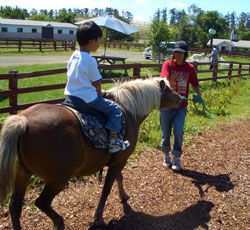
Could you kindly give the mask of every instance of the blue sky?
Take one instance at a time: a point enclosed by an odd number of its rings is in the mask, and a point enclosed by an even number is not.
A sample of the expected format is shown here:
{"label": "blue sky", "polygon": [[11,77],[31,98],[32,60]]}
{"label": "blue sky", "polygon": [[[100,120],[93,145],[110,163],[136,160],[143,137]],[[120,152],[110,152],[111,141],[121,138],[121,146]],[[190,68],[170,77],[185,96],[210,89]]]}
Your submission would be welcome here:
{"label": "blue sky", "polygon": [[122,11],[129,11],[133,14],[136,21],[144,21],[146,22],[150,20],[158,8],[162,9],[166,7],[168,10],[174,8],[179,9],[183,9],[187,10],[190,5],[195,4],[203,10],[207,11],[212,10],[216,10],[224,15],[228,12],[235,12],[238,16],[242,11],[246,13],[250,11],[250,0],[167,0],[169,1],[163,0],[69,0],[71,1],[63,0],[59,1],[55,0],[0,0],[0,6],[10,6],[14,7],[16,6],[30,10],[33,8],[38,9],[51,9],[72,8],[70,9],[79,8],[87,8],[91,9],[96,8],[102,8],[111,7],[117,9],[121,12]]}

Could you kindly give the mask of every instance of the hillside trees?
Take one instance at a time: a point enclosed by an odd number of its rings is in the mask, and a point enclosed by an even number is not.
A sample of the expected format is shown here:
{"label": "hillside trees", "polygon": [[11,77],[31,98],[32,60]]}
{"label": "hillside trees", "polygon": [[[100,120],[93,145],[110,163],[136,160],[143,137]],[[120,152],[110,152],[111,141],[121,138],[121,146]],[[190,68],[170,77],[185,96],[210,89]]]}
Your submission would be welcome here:
{"label": "hillside trees", "polygon": [[[204,11],[200,8],[193,4],[188,9],[188,13],[183,10],[177,10],[176,8],[170,9],[168,14],[164,11],[164,21],[161,13],[162,12],[159,8],[154,15],[154,20],[163,21],[167,25],[170,32],[169,38],[173,41],[180,40],[184,40],[192,47],[198,47],[203,48],[207,46],[207,43],[210,38],[208,30],[212,28],[216,30],[215,38],[224,38],[229,39],[231,31],[236,28],[236,30],[239,34],[239,38],[242,39],[249,40],[250,30],[250,20],[249,13],[242,13],[238,18],[235,12],[229,13],[224,16],[217,11]],[[166,23],[166,18],[165,14],[169,16]],[[154,27],[154,22],[152,22],[151,27]]]}
{"label": "hillside trees", "polygon": [[3,7],[2,5],[0,8],[0,17],[4,18],[13,19],[11,18],[20,19],[24,19],[29,16],[29,14],[27,10],[26,9],[22,9],[18,7],[13,8],[8,6]]}

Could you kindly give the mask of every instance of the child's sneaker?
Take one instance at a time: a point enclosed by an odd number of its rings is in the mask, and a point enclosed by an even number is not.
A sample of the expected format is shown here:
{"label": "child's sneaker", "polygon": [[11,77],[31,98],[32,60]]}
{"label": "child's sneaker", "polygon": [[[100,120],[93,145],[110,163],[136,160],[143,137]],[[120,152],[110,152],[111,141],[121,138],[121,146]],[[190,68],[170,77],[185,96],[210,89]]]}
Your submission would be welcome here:
{"label": "child's sneaker", "polygon": [[110,141],[109,148],[109,152],[111,153],[120,152],[118,151],[123,151],[128,147],[129,147],[130,144],[129,141],[125,140],[127,141],[123,141],[122,139],[116,138],[111,138]]}
{"label": "child's sneaker", "polygon": [[175,158],[173,162],[172,168],[174,171],[178,171],[182,170],[181,163],[179,158]]}

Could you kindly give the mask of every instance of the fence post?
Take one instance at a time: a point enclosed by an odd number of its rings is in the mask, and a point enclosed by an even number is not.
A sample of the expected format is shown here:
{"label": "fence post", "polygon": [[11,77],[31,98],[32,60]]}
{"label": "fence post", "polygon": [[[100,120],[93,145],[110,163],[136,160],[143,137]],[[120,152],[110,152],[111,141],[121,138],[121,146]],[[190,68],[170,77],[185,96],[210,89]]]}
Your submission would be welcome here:
{"label": "fence post", "polygon": [[76,42],[74,41],[72,41],[72,50],[75,50]]}
{"label": "fence post", "polygon": [[196,60],[193,64],[194,67],[197,73],[198,70],[198,62]]}
{"label": "fence post", "polygon": [[239,76],[237,78],[238,82],[241,78],[242,68],[242,64],[240,62],[239,67],[238,74]]}
{"label": "fence post", "polygon": [[218,63],[216,62],[213,63],[213,67],[212,72],[213,70],[212,78],[213,80],[211,81],[216,82],[217,80],[217,75],[218,71],[217,73],[218,69]]}
{"label": "fence post", "polygon": [[11,112],[9,113],[13,114],[17,114],[17,91],[18,87],[17,80],[17,73],[19,72],[15,71],[9,71],[9,74],[11,74],[9,80],[9,88],[11,92],[11,95],[9,99],[9,104],[11,108]]}
{"label": "fence post", "polygon": [[231,79],[233,66],[233,62],[230,62],[229,66],[228,77],[229,81]]}
{"label": "fence post", "polygon": [[136,66],[134,66],[133,71],[133,75],[134,77],[138,77],[139,79],[141,70],[141,65],[140,64],[136,64]]}
{"label": "fence post", "polygon": [[21,51],[21,39],[19,39],[18,44],[18,51]]}
{"label": "fence post", "polygon": [[241,75],[242,69],[242,64],[240,62],[239,67],[238,74]]}
{"label": "fence post", "polygon": [[57,48],[56,41],[54,39],[53,46],[54,44],[54,49],[56,52]]}
{"label": "fence post", "polygon": [[43,42],[39,41],[39,50],[42,51],[42,43]]}

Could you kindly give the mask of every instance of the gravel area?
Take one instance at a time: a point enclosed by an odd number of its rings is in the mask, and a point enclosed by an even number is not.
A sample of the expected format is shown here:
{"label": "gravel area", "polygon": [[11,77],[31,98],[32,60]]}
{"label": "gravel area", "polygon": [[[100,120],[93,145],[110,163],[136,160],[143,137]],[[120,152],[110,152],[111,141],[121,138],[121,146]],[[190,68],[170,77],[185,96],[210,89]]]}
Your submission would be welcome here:
{"label": "gravel area", "polygon": [[[139,158],[127,165],[123,171],[125,191],[131,196],[127,206],[123,206],[119,201],[116,183],[108,199],[104,213],[104,217],[108,229],[141,230],[192,230],[196,229],[227,230],[250,230],[250,220],[249,216],[250,204],[250,125],[250,120],[243,122],[220,126],[215,130],[209,130],[202,134],[193,138],[192,146],[186,147],[182,160],[185,169],[180,173],[175,173],[171,170],[164,169],[162,165],[163,154],[157,149],[145,149]],[[76,181],[70,182],[69,186],[54,199],[53,206],[65,219],[66,230],[89,229],[102,187],[95,176]],[[26,196],[21,221],[24,229],[52,229],[52,223],[45,215],[35,208],[33,203],[41,187],[30,190]],[[0,229],[11,229],[10,218],[7,207],[3,207],[0,211]]]}

